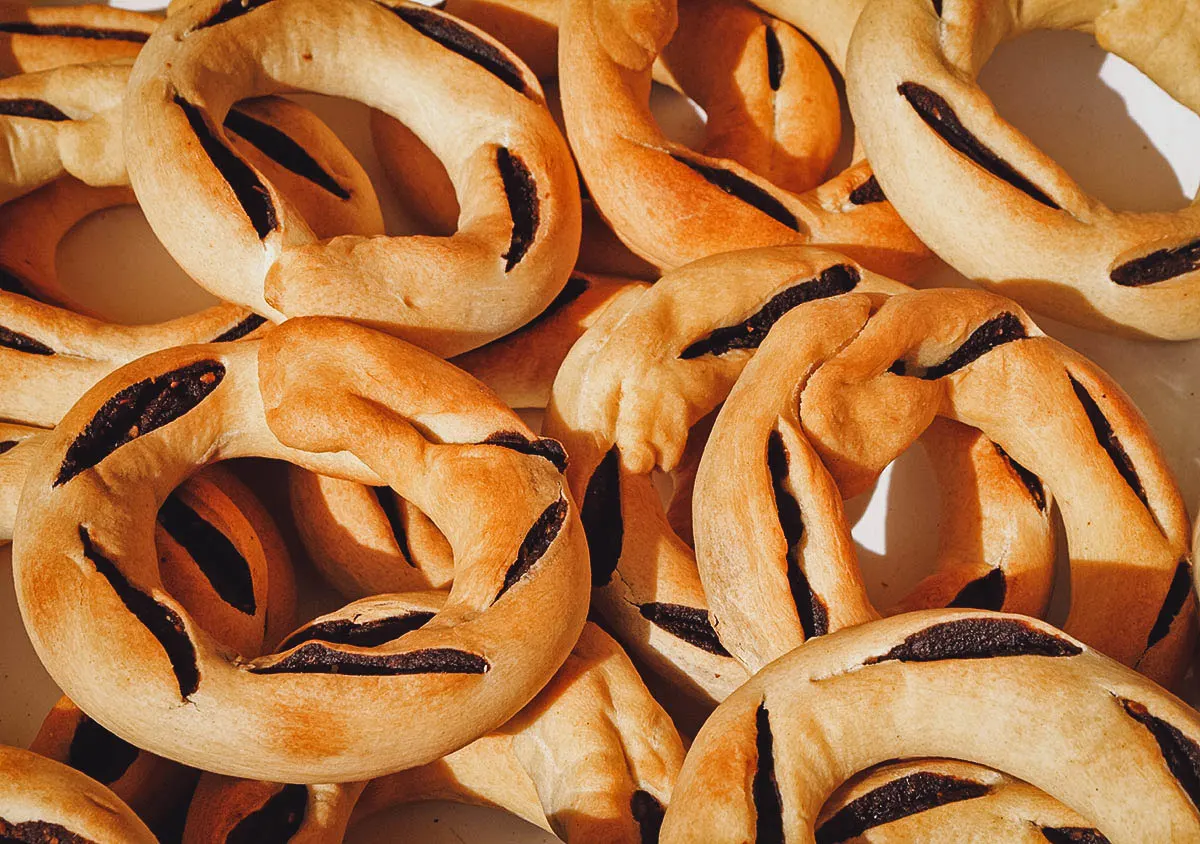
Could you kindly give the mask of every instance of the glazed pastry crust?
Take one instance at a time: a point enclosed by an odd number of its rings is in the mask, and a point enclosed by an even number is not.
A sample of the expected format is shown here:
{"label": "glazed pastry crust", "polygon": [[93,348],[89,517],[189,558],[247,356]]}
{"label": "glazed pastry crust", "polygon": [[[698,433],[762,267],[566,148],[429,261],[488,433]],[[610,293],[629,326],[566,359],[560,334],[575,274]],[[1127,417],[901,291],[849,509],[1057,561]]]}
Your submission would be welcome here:
{"label": "glazed pastry crust", "polygon": [[[287,840],[307,844],[339,842],[348,824],[395,805],[426,800],[450,800],[500,808],[559,835],[564,841],[631,844],[653,839],[683,760],[683,745],[670,719],[646,689],[631,662],[615,641],[593,624],[588,624],[564,665],[537,698],[503,728],[435,762],[362,784],[308,786],[307,793],[293,797],[304,809],[303,820]],[[241,823],[248,823],[288,786],[208,775],[203,776],[190,810],[184,840],[188,844],[222,840]],[[412,606],[433,609],[441,602],[434,597],[407,596]]]}
{"label": "glazed pastry crust", "polygon": [[[153,229],[173,257],[205,288],[272,319],[313,313],[350,317],[402,336],[442,355],[461,353],[511,332],[542,311],[565,284],[577,253],[580,223],[578,187],[569,151],[546,107],[537,81],[514,55],[482,33],[424,6],[351,0],[332,7],[318,0],[280,0],[228,15],[220,0],[184,5],[161,25],[138,56],[126,101],[124,127],[130,142],[130,179]],[[232,157],[218,125],[235,100],[294,89],[354,97],[403,121],[444,163],[458,194],[470,198],[454,237],[346,237],[321,241],[268,180]],[[447,27],[487,59],[481,64],[438,42]],[[355,43],[352,61],[342,55],[351,40]],[[428,108],[430,92],[437,91],[438,108]],[[214,241],[225,245],[219,252],[207,248]]]}
{"label": "glazed pastry crust", "polygon": [[[185,347],[145,357],[108,377],[82,399],[52,434],[42,462],[28,478],[19,512],[26,528],[14,538],[14,565],[20,606],[35,648],[64,692],[102,725],[142,748],[193,766],[240,776],[314,782],[360,780],[427,763],[498,727],[524,706],[559,668],[579,634],[587,607],[586,543],[562,476],[557,444],[540,440],[483,385],[431,354],[371,330],[332,320],[292,320],[256,341]],[[433,623],[378,646],[302,643],[254,661],[232,660],[160,586],[150,527],[161,500],[181,479],[209,461],[253,455],[289,460],[308,469],[374,485],[386,483],[429,515],[455,549],[456,576],[450,599]],[[149,428],[134,425],[132,441],[109,444],[105,420],[115,394],[132,386],[167,392],[169,411]],[[90,595],[87,617],[77,611],[79,593]],[[408,718],[409,730],[393,730],[396,717]],[[519,627],[528,633],[518,643],[508,634]],[[167,629],[156,618],[179,619]]]}
{"label": "glazed pastry crust", "polygon": [[[812,640],[762,671],[727,699],[704,726],[689,752],[662,829],[663,843],[743,841],[772,826],[789,840],[814,842],[814,825],[828,795],[861,770],[898,757],[945,757],[983,764],[1024,780],[1079,813],[1088,825],[1113,842],[1191,840],[1200,834],[1190,762],[1167,764],[1176,752],[1194,752],[1200,737],[1200,720],[1196,712],[1142,676],[1098,654],[1046,624],[1025,617],[982,612],[941,610],[911,613],[848,629]],[[924,657],[907,658],[908,649],[920,647]]]}

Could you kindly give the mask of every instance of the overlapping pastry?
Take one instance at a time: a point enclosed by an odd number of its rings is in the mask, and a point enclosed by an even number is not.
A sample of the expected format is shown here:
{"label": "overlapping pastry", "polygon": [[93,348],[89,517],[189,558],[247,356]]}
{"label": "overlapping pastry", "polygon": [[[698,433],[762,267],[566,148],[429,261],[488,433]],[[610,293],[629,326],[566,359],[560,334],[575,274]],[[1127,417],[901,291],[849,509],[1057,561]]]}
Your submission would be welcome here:
{"label": "overlapping pastry", "polygon": [[72,768],[25,750],[0,746],[0,837],[7,841],[24,842],[120,841],[130,844],[154,844],[156,838],[128,807],[108,789]]}
{"label": "overlapping pastry", "polygon": [[[1070,564],[1071,607],[1063,629],[1100,651],[1173,688],[1188,668],[1197,630],[1189,546],[1190,525],[1181,495],[1144,420],[1120,388],[1091,362],[1041,333],[1013,302],[982,291],[932,290],[898,295],[879,303],[859,294],[804,306],[780,319],[734,387],[715,424],[698,471],[695,496],[697,561],[721,642],[753,672],[809,637],[874,618],[859,572],[841,499],[864,488],[939,416],[977,429],[1015,494],[1008,513],[997,520],[1015,535],[1037,531],[1051,492],[1064,521]],[[966,569],[954,582],[961,591],[944,594],[941,582],[929,597],[954,597],[950,604],[1040,614],[1045,607],[1054,553],[1023,554],[1004,533],[992,538],[1005,555]],[[966,496],[947,509],[946,520],[965,526],[979,500]]]}
{"label": "overlapping pastry", "polygon": [[[1166,339],[1194,336],[1195,211],[1129,215],[1102,208],[998,116],[973,79],[1000,39],[1038,27],[1086,29],[1195,106],[1193,20],[1185,1],[1008,4],[987,0],[753,0],[618,0],[450,0],[435,7],[394,0],[175,0],[164,17],[97,7],[0,7],[0,541],[12,538],[17,605],[35,652],[63,693],[28,751],[0,747],[0,840],[29,843],[341,841],[352,822],[397,804],[444,798],[499,808],[572,842],[870,842],[994,840],[1086,844],[1200,841],[1200,715],[1173,696],[1192,664],[1197,628],[1191,527],[1179,489],[1147,423],[1111,377],[1039,329],[1017,303],[977,289],[910,290],[933,250],[960,270],[1059,318]],[[88,310],[59,283],[54,254],[68,231],[92,212],[137,203],[169,254],[222,304],[164,323],[121,327]],[[939,546],[930,573],[890,606],[872,601],[845,506],[915,442],[926,450],[940,491]],[[364,103],[379,165],[425,231],[388,232],[368,173],[329,127],[285,96],[303,90]],[[264,507],[219,461],[250,456],[287,463],[293,538],[337,594],[310,587]],[[703,144],[692,150],[662,132],[649,105],[656,82],[689,96],[707,113]],[[831,71],[845,71],[864,150],[827,182],[842,127]],[[557,126],[541,82],[559,83],[567,139]],[[1050,593],[1070,587],[1069,612],[1055,616]],[[513,408],[546,409],[542,434]],[[1067,549],[1056,579],[1058,523]]]}
{"label": "overlapping pastry", "polygon": [[1200,836],[1197,795],[1200,720],[1195,711],[1142,676],[1102,656],[1050,626],[1026,617],[974,611],[928,611],[911,613],[840,631],[807,643],[760,672],[719,707],[700,732],[687,757],[662,829],[662,841],[846,841],[817,822],[827,795],[861,770],[896,758],[934,756],[973,761],[1020,778],[1076,810],[1086,821],[1072,821],[1060,841],[1185,841]]}
{"label": "overlapping pastry", "polygon": [[[483,385],[433,355],[369,329],[331,320],[292,320],[255,341],[183,347],[150,355],[115,372],[87,393],[51,434],[24,486],[12,559],[19,605],[34,647],[63,692],[104,727],[144,749],[192,766],[239,776],[313,782],[361,780],[430,762],[497,728],[528,703],[558,669],[578,637],[587,609],[586,545],[562,472],[565,456],[557,443],[538,438]],[[154,514],[177,483],[206,463],[242,456],[274,457],[362,483],[387,484],[430,516],[455,551],[455,584],[442,611],[417,630],[402,606],[374,600],[368,613],[353,604],[325,619],[339,634],[291,644],[281,652],[246,662],[219,646],[178,601],[163,591],[153,540]],[[381,624],[402,634],[381,641],[373,629]]]}
{"label": "overlapping pastry", "polygon": [[[183,841],[193,844],[271,836],[275,840],[339,843],[348,824],[395,805],[434,799],[473,803],[502,809],[561,836],[564,841],[630,844],[655,840],[683,758],[683,746],[670,719],[646,689],[634,667],[614,640],[589,623],[565,664],[534,701],[503,728],[435,762],[366,783],[302,787],[205,775],[192,804]],[[425,597],[424,606],[432,613],[442,601]]]}
{"label": "overlapping pastry", "polygon": [[[652,0],[565,0],[560,26],[560,83],[567,131],[589,193],[602,215],[632,251],[668,270],[709,255],[751,247],[807,242],[836,249],[874,270],[902,278],[913,277],[923,264],[927,251],[890,206],[865,162],[858,162],[818,187],[797,194],[772,184],[770,175],[722,157],[726,152],[719,148],[697,153],[667,138],[655,123],[648,106],[652,64],[672,38],[678,23],[676,2]],[[758,29],[763,35],[760,71],[772,92],[780,91],[793,70],[783,60],[782,42],[805,37],[779,21]],[[845,48],[828,52],[838,62]]]}
{"label": "overlapping pastry", "polygon": [[[277,0],[247,5],[235,0],[188,3],[166,19],[139,53],[126,97],[124,119],[131,182],[150,224],[168,251],[203,287],[272,319],[302,315],[346,316],[389,331],[445,356],[467,351],[513,331],[544,310],[565,285],[577,255],[580,223],[579,192],[569,150],[550,115],[534,75],[500,44],[444,13],[418,5],[350,0],[331,6],[318,0]],[[361,100],[404,122],[440,159],[465,204],[456,232],[450,237],[318,237],[266,175],[231,148],[222,125],[232,105],[242,99],[298,89]]]}

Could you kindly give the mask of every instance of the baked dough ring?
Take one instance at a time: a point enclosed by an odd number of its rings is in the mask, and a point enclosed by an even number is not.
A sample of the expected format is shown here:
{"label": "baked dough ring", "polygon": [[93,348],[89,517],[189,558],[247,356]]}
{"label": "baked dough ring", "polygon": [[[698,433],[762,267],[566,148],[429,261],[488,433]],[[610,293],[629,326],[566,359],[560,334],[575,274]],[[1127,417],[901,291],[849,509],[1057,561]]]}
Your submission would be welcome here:
{"label": "baked dough ring", "polygon": [[[385,486],[374,488],[293,468],[289,473],[289,497],[298,533],[308,555],[325,578],[346,596],[359,597],[378,593],[448,588],[453,576],[453,558],[444,537],[423,513]],[[647,285],[575,273],[548,310],[516,332],[451,360],[494,390],[507,405],[516,408],[542,408],[547,404],[553,380],[571,346],[601,315],[611,309],[630,309]]]}
{"label": "baked dough ring", "polygon": [[100,5],[70,6],[33,6],[20,2],[2,2],[0,6],[0,76],[39,71],[70,64],[83,64],[135,56],[160,21],[156,16]]}
{"label": "baked dough ring", "polygon": [[[660,267],[673,268],[708,255],[747,247],[810,242],[834,247],[873,269],[899,278],[912,277],[928,253],[886,202],[865,163],[856,164],[823,185],[799,195],[783,191],[736,162],[700,154],[668,139],[656,126],[648,108],[652,63],[676,30],[676,4],[670,0],[565,0],[559,55],[562,98],[567,131],[590,194],[604,218],[634,252]],[[778,37],[803,38],[798,32],[775,23],[768,29]],[[771,80],[786,78],[789,69],[764,61]]]}
{"label": "baked dough ring", "polygon": [[[673,531],[650,474],[657,468],[669,472],[679,467],[696,425],[722,402],[774,321],[806,301],[858,291],[887,295],[909,291],[905,286],[867,271],[842,256],[808,247],[793,246],[749,250],[702,260],[669,274],[640,297],[628,313],[605,314],[572,349],[556,380],[545,424],[546,433],[563,441],[571,457],[567,475],[581,509],[591,553],[595,606],[632,654],[676,685],[703,700],[720,700],[745,679],[745,669],[729,656],[713,629],[692,549]],[[961,473],[971,466],[980,480],[976,488],[958,479],[946,491],[956,513],[964,508],[955,495],[979,495],[977,506],[1001,509],[1001,516],[974,522],[944,518],[954,529],[943,538],[942,567],[961,566],[979,553],[983,538],[998,537],[999,552],[1041,560],[1047,576],[1053,562],[1053,539],[1047,515],[1034,508],[1023,485],[1011,476],[996,451],[978,450],[973,439],[945,435],[937,445],[954,453],[943,459]],[[1000,523],[1023,511],[1022,524],[1038,528],[1015,539]],[[1047,597],[1043,592],[1022,607],[1041,607]],[[943,593],[930,587],[928,600],[941,600]]]}
{"label": "baked dough ring", "polygon": [[1190,523],[1177,486],[1143,418],[1117,384],[1087,359],[1043,335],[1013,302],[983,291],[946,289],[915,292],[887,300],[842,349],[812,373],[803,389],[799,415],[803,430],[844,495],[862,490],[940,414],[979,429],[1055,494],[1065,526],[1071,562],[1071,608],[1064,628],[1091,646],[1171,688],[1181,678],[1190,659],[1197,629],[1189,552]]}
{"label": "baked dough ring", "polygon": [[[446,356],[469,350],[512,331],[542,312],[566,283],[579,247],[579,195],[569,151],[546,107],[535,77],[503,46],[441,12],[412,4],[350,0],[332,5],[320,0],[279,0],[247,7],[237,0],[207,0],[182,7],[159,27],[138,56],[124,109],[131,181],[153,229],[171,254],[203,287],[272,319],[320,313],[350,317],[393,332]],[[358,99],[403,121],[439,156],[466,203],[457,233],[451,238],[345,236],[321,242],[262,174],[231,152],[217,126],[235,100],[296,88]],[[352,59],[343,54],[348,43],[355,44]]]}
{"label": "baked dough ring", "polygon": [[391,806],[427,800],[452,800],[501,808],[558,835],[565,841],[628,844],[654,840],[684,756],[682,742],[667,714],[646,689],[631,662],[615,641],[593,624],[587,625],[567,662],[535,700],[503,728],[434,763],[362,784],[302,786],[288,786],[205,775],[192,803],[183,842],[191,844],[230,840],[234,830],[298,844],[339,843],[347,825]]}
{"label": "baked dough ring", "polygon": [[[0,417],[44,427],[53,426],[86,390],[116,367],[159,349],[194,343],[232,340],[251,335],[266,320],[236,305],[220,304],[191,315],[155,324],[119,325],[93,317],[65,291],[58,278],[56,256],[59,243],[74,226],[96,211],[137,202],[128,187],[92,188],[70,177],[63,177],[0,207],[0,362],[9,374],[9,387],[0,399]],[[276,182],[314,229],[332,236],[348,231],[375,231],[381,226],[378,202],[365,171],[325,124],[304,108],[282,99],[271,98],[242,102],[229,116],[228,125],[238,131],[237,147]]]}
{"label": "baked dough ring", "polygon": [[[6,202],[67,174],[95,187],[129,185],[120,116],[131,67],[128,60],[88,65],[72,65],[0,80],[0,139],[4,140],[0,164],[0,201]],[[382,233],[383,225],[377,198],[365,172],[332,131],[306,109],[280,98],[261,98],[240,103],[226,115],[225,123],[238,153],[263,170],[316,231],[330,235],[347,232]]]}
{"label": "baked dough ring", "polygon": [[1194,841],[1199,837],[1200,721],[1196,712],[1143,677],[1083,646],[1046,624],[1025,617],[975,611],[914,612],[844,630],[805,644],[763,670],[727,699],[704,726],[690,750],[664,821],[663,844],[682,842],[773,841],[815,842],[814,825],[829,793],[860,771],[896,757],[936,756],[977,762],[1020,778],[1067,805],[1112,843]]}
{"label": "baked dough ring", "polygon": [[109,790],[88,777],[66,766],[25,750],[0,746],[0,838],[6,841],[25,842],[121,842],[125,844],[154,844],[158,840],[127,806]]}
{"label": "baked dough ring", "polygon": [[1176,340],[1200,337],[1200,204],[1172,213],[1116,212],[1084,192],[1065,170],[1000,115],[975,78],[998,43],[1036,29],[1076,29],[1094,34],[1100,46],[1135,64],[1192,111],[1200,111],[1200,89],[1194,69],[1200,59],[1200,29],[1194,9],[1187,0],[1126,0],[1105,4],[971,0],[885,0],[865,11],[851,46],[848,74],[849,100],[865,146],[888,196],[925,242],[961,273],[1048,315],[1080,325],[1140,336]]}
{"label": "baked dough ring", "polygon": [[1013,844],[1103,844],[1083,818],[1033,786],[989,769],[952,760],[922,760],[884,764],[848,781],[825,802],[816,823],[816,839],[824,844],[853,841],[862,844],[908,844],[915,841],[933,844],[969,841],[1001,841]]}
{"label": "baked dough ring", "polygon": [[[841,132],[838,96],[823,60],[809,41],[784,25],[765,23],[761,14],[731,0],[693,0],[680,8],[680,26],[653,67],[653,80],[690,94],[706,112],[704,155],[730,158],[786,190],[801,191],[817,186],[836,152]],[[378,112],[372,112],[371,124],[376,148],[388,178],[430,233],[450,235],[456,230],[459,208],[453,187],[439,159],[404,125]],[[516,52],[543,80],[557,75],[557,22],[562,4],[556,0],[456,0],[444,8],[492,34]],[[576,270],[654,280],[659,275],[656,267],[630,252],[599,215],[587,196],[583,197],[582,236]],[[788,70],[776,79],[770,70],[781,66]]]}
{"label": "baked dough ring", "polygon": [[[695,549],[699,573],[721,643],[752,673],[807,639],[880,617],[866,593],[840,491],[802,430],[798,418],[808,382],[862,332],[878,302],[865,295],[848,295],[832,301],[813,302],[781,317],[733,387],[716,420],[697,473],[694,512]],[[1042,615],[1049,604],[1055,556],[1049,494],[1041,481],[974,429],[942,419],[930,452],[943,488],[943,538],[938,570],[888,613],[937,606],[967,607]],[[1119,627],[1119,613],[1106,622]]]}
{"label": "baked dough ring", "polygon": [[[132,744],[191,766],[237,776],[309,783],[363,780],[431,761],[465,745],[513,717],[555,673],[579,635],[587,609],[586,543],[560,469],[565,456],[556,442],[541,440],[477,381],[426,352],[364,327],[327,319],[302,319],[274,328],[260,340],[186,347],[156,353],[122,368],[89,391],[56,428],[25,484],[12,556],[19,604],[33,645],[59,687],[91,717]],[[386,482],[430,516],[454,548],[456,579],[446,606],[427,626],[381,644],[305,643],[251,662],[232,659],[160,585],[150,526],[160,503],[177,483],[203,464],[243,456],[272,457],[370,485]]]}
{"label": "baked dough ring", "polygon": [[[260,502],[225,466],[208,466],[173,492],[159,512],[155,538],[165,587],[210,635],[243,656],[257,656],[289,632],[294,614],[295,590],[291,564],[281,536]],[[34,752],[67,764],[110,788],[160,834],[188,798],[197,772],[143,751],[106,731],[64,696],[51,710],[29,748]]]}
{"label": "baked dough ring", "polygon": [[[802,192],[818,185],[837,152],[842,131],[837,90],[821,55],[803,35],[736,0],[689,0],[679,8],[679,26],[653,66],[653,80],[691,97],[706,114],[704,156],[732,159],[786,191]],[[543,81],[557,76],[557,20],[564,4],[558,0],[449,0],[444,9],[491,34],[511,48]],[[410,167],[383,142],[385,169],[401,181],[423,178],[423,168]],[[376,113],[372,128],[389,140],[396,122]]]}

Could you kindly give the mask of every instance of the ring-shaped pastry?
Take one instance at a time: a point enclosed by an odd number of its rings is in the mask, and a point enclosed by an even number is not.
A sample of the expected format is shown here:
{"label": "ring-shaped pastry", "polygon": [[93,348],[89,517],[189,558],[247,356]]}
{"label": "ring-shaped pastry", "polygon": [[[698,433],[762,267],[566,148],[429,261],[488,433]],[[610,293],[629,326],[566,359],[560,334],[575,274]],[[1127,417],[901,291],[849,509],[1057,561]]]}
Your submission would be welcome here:
{"label": "ring-shaped pastry", "polygon": [[913,612],[849,629],[807,642],[756,675],[723,703],[700,731],[688,754],[662,828],[662,842],[826,841],[814,832],[820,810],[830,793],[862,770],[895,758],[942,757],[979,763],[1022,779],[1086,818],[1086,828],[1074,840],[1110,841],[1116,844],[1196,840],[1200,835],[1200,715],[1144,677],[1100,655],[1048,625],[1026,617],[974,611]]}
{"label": "ring-shaped pastry", "polygon": [[1037,29],[1074,29],[1094,34],[1100,46],[1138,66],[1193,112],[1200,111],[1200,88],[1193,69],[1200,60],[1200,31],[1194,11],[1185,0],[1099,4],[976,0],[884,0],[864,11],[851,45],[847,79],[852,112],[883,189],[915,232],[941,257],[965,275],[1046,315],[1085,326],[1147,337],[1177,340],[1200,337],[1200,203],[1175,212],[1137,213],[1113,210],[1089,195],[1056,162],[1001,116],[975,79],[998,43]]}
{"label": "ring-shaped pastry", "polygon": [[[823,184],[798,195],[782,189],[735,161],[698,153],[665,137],[648,109],[653,62],[670,40],[677,27],[677,4],[668,0],[566,0],[560,27],[560,84],[567,132],[591,197],[603,217],[632,251],[666,270],[712,254],[759,246],[810,243],[836,249],[874,270],[902,279],[912,277],[928,257],[927,251],[889,205],[865,162],[859,162]],[[769,22],[762,55],[771,81],[785,80],[790,70],[779,62],[781,52],[769,48],[772,39],[805,37],[782,22]]]}
{"label": "ring-shaped pastry", "polygon": [[[231,341],[250,335],[266,322],[264,318],[236,305],[219,304],[190,315],[159,323],[121,326],[90,315],[62,288],[55,261],[58,245],[73,227],[95,212],[137,202],[128,187],[92,188],[66,175],[0,207],[0,357],[10,381],[0,400],[0,412],[6,419],[42,426],[53,426],[87,388],[118,366],[159,349],[194,343]],[[381,223],[377,200],[366,173],[329,129],[307,110],[285,100],[270,98],[241,103],[229,116],[228,125],[239,130],[237,147],[274,179],[314,229],[334,235],[348,231],[375,231]]]}
{"label": "ring-shaped pastry", "polygon": [[[731,657],[713,628],[693,551],[674,529],[653,482],[654,470],[672,471],[699,460],[698,424],[719,406],[772,326],[786,313],[811,301],[854,293],[885,295],[908,292],[910,288],[866,270],[843,256],[809,247],[793,246],[751,250],[703,259],[671,273],[640,296],[628,311],[605,314],[571,349],[555,383],[544,431],[564,443],[571,457],[567,475],[578,501],[590,547],[594,605],[624,645],[637,658],[701,700],[720,700],[746,678],[746,668]],[[948,430],[932,447],[946,452],[934,465],[951,478],[944,506],[956,516],[965,507],[954,496],[977,495],[979,509],[996,514],[979,520],[944,518],[947,529],[940,552],[942,567],[973,570],[980,554],[992,569],[1008,557],[1040,562],[1048,586],[1054,546],[1048,514],[1038,509],[999,453]],[[1023,597],[1022,610],[1039,611],[1047,597],[1034,591],[1024,597],[1014,589],[1010,601]],[[921,598],[948,602],[956,596],[931,587]],[[1023,532],[1004,531],[1005,520],[1029,528]],[[973,472],[974,484],[962,476]]]}
{"label": "ring-shaped pastry", "polygon": [[[317,314],[349,317],[398,334],[444,356],[464,352],[511,332],[544,310],[566,283],[578,251],[580,217],[578,185],[569,151],[550,114],[534,75],[500,44],[443,12],[414,4],[350,0],[333,5],[317,0],[275,0],[247,5],[237,0],[209,0],[186,5],[167,18],[139,53],[126,98],[124,123],[131,181],[150,224],[168,251],[204,288],[272,319]],[[457,232],[451,237],[343,237],[320,241],[266,177],[230,148],[220,125],[236,100],[296,89],[357,99],[402,121],[440,158],[464,203]]]}
{"label": "ring-shaped pastry", "polygon": [[[880,301],[864,295],[849,295],[800,307],[779,318],[734,385],[715,420],[697,471],[694,493],[695,558],[717,634],[723,646],[752,673],[808,639],[880,617],[867,594],[839,488],[802,430],[799,419],[808,380],[861,333]],[[944,531],[938,569],[888,612],[944,606],[997,610],[1040,616],[1049,604],[1056,556],[1049,509],[1053,502],[1043,483],[977,430],[943,420],[932,443],[926,443],[942,487]],[[1119,616],[1107,620],[1116,627]]]}
{"label": "ring-shaped pastry", "polygon": [[[267,647],[273,647],[291,630],[295,603],[293,570],[281,535],[258,499],[223,465],[208,466],[175,490],[159,510],[155,537],[165,587],[217,641],[246,657],[258,656]],[[109,733],[64,696],[46,716],[29,750],[76,768],[112,790],[161,836],[176,817],[195,784],[197,772],[142,750]]]}
{"label": "ring-shaped pastry", "polygon": [[[683,758],[683,745],[667,713],[651,696],[620,646],[594,624],[587,624],[569,659],[545,688],[518,716],[499,730],[435,762],[366,783],[337,785],[289,786],[206,775],[202,779],[190,809],[184,844],[247,840],[251,830],[272,840],[340,842],[347,825],[395,805],[435,799],[472,803],[504,809],[571,842],[631,844],[655,840]],[[415,603],[430,612],[441,602],[425,599]]]}
{"label": "ring-shaped pastry", "polygon": [[[507,722],[553,676],[580,634],[588,603],[586,543],[561,472],[566,457],[558,443],[539,439],[485,387],[450,364],[394,338],[334,319],[291,320],[258,340],[178,348],[150,355],[113,373],[85,395],[51,434],[22,492],[13,556],[19,606],[35,649],[62,691],[105,728],[146,750],[195,767],[238,776],[301,782],[357,781],[428,763]],[[381,644],[311,641],[289,645],[283,652],[253,660],[233,659],[161,585],[151,527],[160,504],[179,482],[206,463],[242,456],[269,456],[367,484],[389,484],[433,520],[453,548],[457,575],[446,606],[424,626]],[[342,622],[354,628],[355,612],[349,608]]]}
{"label": "ring-shaped pastry", "polygon": [[[845,336],[845,345],[802,378],[798,415],[804,434],[843,494],[854,494],[866,487],[940,415],[978,429],[1054,495],[1064,523],[1070,557],[1071,607],[1063,628],[1095,649],[1171,688],[1179,682],[1190,660],[1197,626],[1190,548],[1190,523],[1177,485],[1145,420],[1117,384],[1089,360],[1043,334],[1014,302],[980,290],[945,289],[920,291],[888,299],[871,318]],[[788,450],[801,448],[798,437],[789,437]]]}

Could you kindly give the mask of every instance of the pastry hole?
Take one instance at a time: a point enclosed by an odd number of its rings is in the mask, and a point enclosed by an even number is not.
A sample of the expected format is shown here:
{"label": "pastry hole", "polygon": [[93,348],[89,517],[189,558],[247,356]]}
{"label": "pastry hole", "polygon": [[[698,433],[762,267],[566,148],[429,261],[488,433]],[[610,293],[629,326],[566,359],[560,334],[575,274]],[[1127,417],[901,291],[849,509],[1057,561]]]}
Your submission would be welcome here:
{"label": "pastry hole", "polygon": [[995,104],[998,112],[1070,173],[1085,191],[1115,209],[1125,211],[1167,211],[1186,208],[1200,183],[1200,162],[1192,153],[1200,144],[1200,118],[1179,103],[1128,62],[1103,50],[1090,35],[1076,32],[1036,31],[1001,44],[979,75],[980,86]]}

